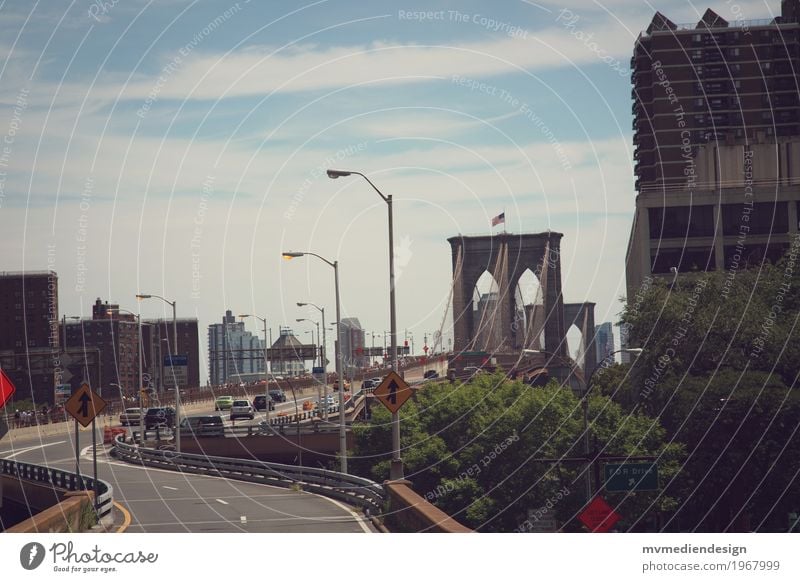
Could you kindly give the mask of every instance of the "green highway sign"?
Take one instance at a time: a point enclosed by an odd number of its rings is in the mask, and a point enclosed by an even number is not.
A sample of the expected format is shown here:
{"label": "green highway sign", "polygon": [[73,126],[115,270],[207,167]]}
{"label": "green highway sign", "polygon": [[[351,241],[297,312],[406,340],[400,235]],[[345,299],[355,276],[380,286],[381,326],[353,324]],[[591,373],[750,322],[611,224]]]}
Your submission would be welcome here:
{"label": "green highway sign", "polygon": [[605,480],[605,488],[607,492],[650,491],[658,490],[658,472],[656,463],[627,463],[623,464],[604,464]]}

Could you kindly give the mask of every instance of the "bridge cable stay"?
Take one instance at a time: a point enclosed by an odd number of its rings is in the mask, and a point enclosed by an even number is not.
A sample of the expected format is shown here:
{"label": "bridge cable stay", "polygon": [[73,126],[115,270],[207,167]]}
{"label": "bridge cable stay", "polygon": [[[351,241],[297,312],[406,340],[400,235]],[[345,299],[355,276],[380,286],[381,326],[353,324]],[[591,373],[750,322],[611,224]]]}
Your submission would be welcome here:
{"label": "bridge cable stay", "polygon": [[[481,310],[479,325],[473,331],[473,336],[470,343],[472,350],[490,351],[489,346],[493,329],[493,323],[496,313],[496,305],[491,309],[485,309]],[[503,251],[504,245],[501,243],[499,250],[496,256],[493,268],[489,271],[497,287],[497,294],[498,302],[500,297],[502,280],[500,271],[503,260]],[[480,291],[478,291],[478,300],[480,305],[481,296]],[[475,292],[478,289],[473,289],[473,302]],[[488,295],[491,300],[491,287]]]}
{"label": "bridge cable stay", "polygon": [[[453,280],[449,292],[442,318],[438,331],[434,338],[434,343],[432,353],[437,353],[437,346],[443,351],[442,339],[447,317],[451,306],[456,285],[460,285],[463,265],[463,249],[459,245],[457,252]],[[471,309],[471,302],[469,306]]]}

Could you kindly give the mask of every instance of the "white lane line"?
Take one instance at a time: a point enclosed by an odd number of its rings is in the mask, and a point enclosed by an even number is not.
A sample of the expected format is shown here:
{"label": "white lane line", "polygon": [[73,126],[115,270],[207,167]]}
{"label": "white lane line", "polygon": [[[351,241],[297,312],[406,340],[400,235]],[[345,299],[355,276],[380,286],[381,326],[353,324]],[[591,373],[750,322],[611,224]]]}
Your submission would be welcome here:
{"label": "white lane line", "polygon": [[247,523],[247,516],[240,516],[240,522],[242,525],[246,525]]}
{"label": "white lane line", "polygon": [[[14,451],[13,453],[5,457],[7,459],[11,459],[21,454],[35,450],[47,447],[66,443],[68,441],[59,441],[47,444],[28,447]],[[4,451],[1,455],[7,454]]]}
{"label": "white lane line", "polygon": [[216,501],[222,504],[226,505],[230,504],[228,502],[217,498]]}
{"label": "white lane line", "polygon": [[164,485],[162,487],[165,489],[176,491],[178,490],[178,488]]}
{"label": "white lane line", "polygon": [[374,533],[364,524],[364,519],[360,516],[352,509],[348,507],[336,500],[328,497],[320,496],[321,497],[343,509],[346,512],[352,515],[355,520],[366,534]]}

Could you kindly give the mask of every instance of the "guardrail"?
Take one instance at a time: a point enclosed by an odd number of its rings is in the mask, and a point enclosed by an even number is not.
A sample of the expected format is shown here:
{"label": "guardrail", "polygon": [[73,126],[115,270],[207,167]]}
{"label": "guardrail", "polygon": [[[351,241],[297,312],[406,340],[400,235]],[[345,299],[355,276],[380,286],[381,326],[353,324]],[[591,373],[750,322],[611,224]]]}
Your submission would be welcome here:
{"label": "guardrail", "polygon": [[[2,468],[2,474],[34,482],[47,484],[71,491],[95,490],[95,482],[93,478],[58,469],[11,460],[1,459],[0,464]],[[106,481],[98,479],[97,484],[97,498],[96,505],[98,516],[102,517],[111,512],[113,505],[113,487]]]}
{"label": "guardrail", "polygon": [[120,435],[115,442],[114,450],[118,458],[127,462],[190,473],[215,476],[288,488],[301,484],[303,490],[338,499],[350,505],[362,508],[367,515],[382,514],[385,498],[383,486],[368,479],[319,468],[280,464],[246,459],[235,459],[137,447],[124,442]]}

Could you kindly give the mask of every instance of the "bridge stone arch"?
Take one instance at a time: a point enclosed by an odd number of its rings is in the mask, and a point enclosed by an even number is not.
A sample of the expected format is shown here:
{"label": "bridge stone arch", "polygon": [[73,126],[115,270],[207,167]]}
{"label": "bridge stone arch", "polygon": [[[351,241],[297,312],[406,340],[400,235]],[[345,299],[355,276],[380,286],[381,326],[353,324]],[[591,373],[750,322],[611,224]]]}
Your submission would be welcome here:
{"label": "bridge stone arch", "polygon": [[489,271],[499,286],[498,299],[498,313],[500,321],[495,322],[500,331],[501,343],[500,352],[511,352],[523,347],[515,345],[519,322],[515,310],[515,294],[520,278],[528,268],[536,275],[542,286],[544,321],[544,349],[566,358],[565,322],[561,283],[560,242],[563,234],[552,232],[518,235],[507,233],[482,236],[457,236],[448,239],[452,252],[453,276],[453,294],[454,350],[459,351],[473,349],[479,322],[475,321],[472,309],[473,290],[484,271]]}

